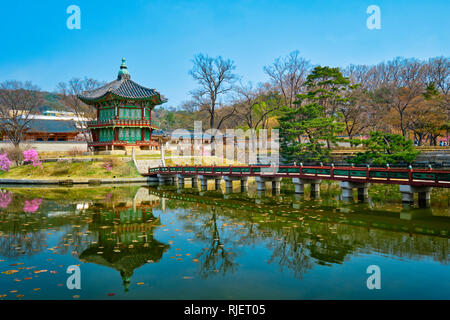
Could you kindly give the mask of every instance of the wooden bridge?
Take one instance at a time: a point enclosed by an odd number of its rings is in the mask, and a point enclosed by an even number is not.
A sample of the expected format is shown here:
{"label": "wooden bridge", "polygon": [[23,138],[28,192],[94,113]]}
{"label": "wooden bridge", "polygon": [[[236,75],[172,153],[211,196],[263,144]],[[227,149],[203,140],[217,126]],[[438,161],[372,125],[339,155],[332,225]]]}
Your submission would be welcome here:
{"label": "wooden bridge", "polygon": [[394,184],[400,185],[400,190],[402,194],[402,202],[414,202],[413,193],[419,193],[419,200],[429,200],[432,187],[450,188],[450,171],[429,169],[396,168],[380,168],[345,166],[340,167],[330,166],[266,166],[178,166],[149,168],[145,175],[156,179],[161,183],[178,180],[179,187],[184,186],[184,178],[191,178],[195,186],[200,179],[202,189],[206,189],[207,181],[213,179],[219,184],[222,178],[225,180],[227,190],[232,189],[232,182],[237,180],[241,182],[242,191],[246,188],[246,182],[249,177],[254,177],[257,184],[257,191],[265,191],[267,182],[272,182],[272,189],[277,193],[280,188],[280,182],[282,178],[291,178],[294,184],[296,193],[304,193],[304,184],[311,184],[311,192],[319,192],[321,180],[335,180],[340,181],[343,197],[349,198],[353,197],[353,189],[358,189],[358,196],[366,197],[371,183]]}

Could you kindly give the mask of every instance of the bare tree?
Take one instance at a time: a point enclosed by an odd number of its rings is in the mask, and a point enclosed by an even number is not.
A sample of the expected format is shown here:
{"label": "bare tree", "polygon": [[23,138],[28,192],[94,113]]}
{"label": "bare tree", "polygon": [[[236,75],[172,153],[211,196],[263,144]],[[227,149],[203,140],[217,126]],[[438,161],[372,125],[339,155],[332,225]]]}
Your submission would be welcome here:
{"label": "bare tree", "polygon": [[398,119],[386,119],[391,124],[393,120],[398,121],[398,125],[403,136],[407,136],[407,129],[405,116],[407,112],[414,104],[424,91],[426,86],[426,65],[421,61],[414,59],[407,59],[399,57],[385,63],[381,63],[373,67],[374,73],[374,88],[372,92],[373,102],[380,108],[379,112],[385,112],[386,116],[391,110],[398,114]]}
{"label": "bare tree", "polygon": [[338,107],[338,111],[342,114],[342,118],[345,125],[345,131],[350,139],[367,131],[368,127],[379,124],[377,120],[376,108],[371,105],[371,100],[369,94],[368,95],[369,90],[374,88],[374,74],[373,69],[365,65],[351,65],[344,70],[343,74],[349,78],[353,88],[346,93],[346,98],[345,103],[340,104]]}
{"label": "bare tree", "polygon": [[246,85],[241,84],[234,89],[237,95],[235,99],[235,104],[238,110],[236,116],[245,122],[246,125],[251,129],[256,129],[259,127],[266,128],[267,124],[268,118],[273,112],[281,107],[282,103],[279,93],[269,83],[259,84],[255,89],[250,82]]}
{"label": "bare tree", "polygon": [[368,115],[367,106],[363,103],[367,100],[364,92],[358,88],[350,93],[348,97],[347,103],[343,103],[338,106],[338,112],[340,112],[345,126],[345,131],[348,136],[350,140],[350,144],[353,145],[351,140],[356,136],[361,134],[368,128],[370,123]]}
{"label": "bare tree", "polygon": [[428,60],[428,65],[427,72],[428,82],[432,82],[438,87],[441,92],[445,95],[449,94],[450,88],[450,57],[436,57]]}
{"label": "bare tree", "polygon": [[281,58],[277,58],[271,65],[264,67],[264,71],[270,78],[273,83],[278,89],[282,95],[287,106],[292,107],[294,102],[297,98],[297,94],[301,93],[301,90],[308,74],[311,70],[312,66],[310,62],[299,56],[299,51],[295,51],[290,53],[287,57]]}
{"label": "bare tree", "polygon": [[398,112],[400,120],[400,128],[403,136],[407,136],[406,135],[405,112],[417,99],[424,92],[426,84],[425,74],[426,68],[422,62],[412,59],[405,59],[400,66],[399,75],[399,79],[396,90],[393,90],[392,103],[393,108]]}
{"label": "bare tree", "polygon": [[85,120],[92,120],[96,119],[96,109],[92,106],[91,106],[84,103],[77,97],[85,91],[93,90],[106,83],[90,78],[86,78],[82,79],[78,78],[72,78],[66,83],[61,81],[57,86],[56,92],[62,97],[61,102],[75,115],[74,119],[76,130],[81,134],[82,134],[86,142],[90,140],[90,135],[86,127]]}
{"label": "bare tree", "polygon": [[446,124],[441,128],[446,131],[446,135],[447,143],[449,140],[449,135],[450,121],[449,123],[450,115],[450,57],[439,57],[432,58],[428,60],[428,83],[434,83],[442,95],[441,103],[441,107],[446,118]]}
{"label": "bare tree", "polygon": [[29,129],[30,122],[33,120],[33,116],[37,111],[43,100],[42,95],[38,88],[28,81],[27,82],[13,81],[14,80],[0,83],[0,115],[1,119],[0,124],[0,129],[3,135],[7,137],[16,148],[18,148],[25,132]]}
{"label": "bare tree", "polygon": [[209,124],[211,129],[220,129],[224,121],[232,117],[236,110],[232,107],[230,111],[220,115],[220,117],[216,119],[218,109],[223,106],[220,102],[220,98],[230,91],[238,77],[233,72],[235,68],[234,62],[228,59],[224,59],[220,56],[214,58],[201,54],[195,55],[193,62],[195,66],[188,72],[199,85],[199,87],[191,92],[194,101],[197,105],[200,111],[206,111],[209,115]]}

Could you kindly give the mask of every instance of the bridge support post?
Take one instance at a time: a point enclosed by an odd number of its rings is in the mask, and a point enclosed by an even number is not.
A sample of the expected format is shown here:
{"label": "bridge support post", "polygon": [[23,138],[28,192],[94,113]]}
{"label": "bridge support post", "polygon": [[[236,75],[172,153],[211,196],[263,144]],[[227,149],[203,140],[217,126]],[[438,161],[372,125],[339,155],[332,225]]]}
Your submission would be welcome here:
{"label": "bridge support post", "polygon": [[225,177],[225,182],[226,186],[225,191],[226,189],[226,193],[228,193],[232,192],[233,186],[233,180],[231,179],[226,179],[229,177]]}
{"label": "bridge support post", "polygon": [[207,181],[208,181],[207,177],[203,176],[198,176],[198,178],[200,181],[200,185],[201,191],[206,191],[207,189]]}
{"label": "bridge support post", "polygon": [[358,198],[359,200],[363,200],[368,198],[368,189],[370,185],[369,183],[364,183],[345,181],[340,181],[340,186],[342,190],[342,198],[347,199],[353,199],[353,189],[357,188],[358,192]]}
{"label": "bridge support post", "polygon": [[276,179],[272,180],[272,193],[275,194],[280,194],[281,180],[281,178],[274,178]]}
{"label": "bridge support post", "polygon": [[265,182],[266,182],[265,178],[258,176],[257,177],[256,175],[255,180],[257,184],[257,191],[261,191],[262,192],[266,190]]}
{"label": "bridge support post", "polygon": [[304,194],[304,185],[301,179],[297,178],[293,178],[292,181],[294,185],[295,189],[295,194]]}
{"label": "bridge support post", "polygon": [[241,192],[246,192],[248,190],[247,187],[247,182],[248,178],[246,176],[245,178],[241,178],[240,180],[240,184]]}
{"label": "bridge support post", "polygon": [[431,190],[432,192],[432,187],[420,186],[400,185],[400,191],[402,195],[402,202],[405,203],[414,203],[414,193],[418,193],[419,203],[419,205],[423,203],[427,204],[430,200]]}
{"label": "bridge support post", "polygon": [[311,193],[314,194],[319,194],[320,192],[320,184],[322,180],[318,179],[307,179],[293,178],[292,181],[295,187],[295,193],[298,194],[304,194],[304,185],[306,184],[310,184],[311,188]]}
{"label": "bridge support post", "polygon": [[170,175],[165,175],[159,174],[157,175],[158,179],[160,185],[169,184],[171,184],[173,181],[174,177]]}
{"label": "bridge support post", "polygon": [[229,176],[224,176],[224,178],[226,186],[226,193],[228,193],[232,192],[233,186],[233,181],[240,181],[241,192],[245,192],[247,189],[247,185],[246,185],[248,177]]}
{"label": "bridge support post", "polygon": [[322,180],[319,179],[309,180],[304,179],[303,182],[304,184],[309,183],[310,185],[310,191],[312,195],[319,195],[320,193],[320,185]]}
{"label": "bridge support post", "polygon": [[215,181],[215,190],[221,190],[221,178],[216,178]]}
{"label": "bridge support post", "polygon": [[196,176],[192,176],[192,188],[198,188],[198,180]]}
{"label": "bridge support post", "polygon": [[178,186],[180,189],[184,188],[185,184],[185,181],[183,176],[181,175],[177,175],[178,185]]}
{"label": "bridge support post", "polygon": [[254,178],[257,184],[257,191],[265,191],[266,189],[266,185],[265,185],[267,181],[271,181],[272,183],[272,192],[278,194],[280,191],[280,183],[282,178],[280,177],[268,177],[258,176]]}

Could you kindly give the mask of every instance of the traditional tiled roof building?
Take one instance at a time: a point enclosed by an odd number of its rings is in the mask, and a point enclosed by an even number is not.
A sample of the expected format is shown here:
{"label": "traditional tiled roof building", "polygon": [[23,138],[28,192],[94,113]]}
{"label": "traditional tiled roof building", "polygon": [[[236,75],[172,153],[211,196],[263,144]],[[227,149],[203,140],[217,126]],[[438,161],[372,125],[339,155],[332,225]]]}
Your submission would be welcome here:
{"label": "traditional tiled roof building", "polygon": [[165,98],[154,89],[150,89],[142,86],[131,80],[124,58],[121,64],[117,79],[105,85],[94,90],[84,92],[78,97],[85,103],[94,106],[97,110],[97,120],[88,122],[88,127],[91,132],[93,141],[88,144],[96,151],[111,150],[124,150],[128,147],[136,147],[141,150],[158,149],[158,143],[156,139],[152,139],[152,130],[160,130],[152,121],[151,112],[155,106],[167,102]]}

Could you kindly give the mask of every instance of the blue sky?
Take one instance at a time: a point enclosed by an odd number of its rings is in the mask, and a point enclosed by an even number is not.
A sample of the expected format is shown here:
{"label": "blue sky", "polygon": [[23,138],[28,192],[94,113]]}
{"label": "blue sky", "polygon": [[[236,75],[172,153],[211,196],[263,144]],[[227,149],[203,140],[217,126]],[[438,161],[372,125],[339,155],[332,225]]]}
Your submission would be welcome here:
{"label": "blue sky", "polygon": [[[304,1],[272,0],[222,1],[218,0],[160,1],[131,0],[127,1],[72,0],[38,1],[3,1],[0,7],[0,37],[1,41],[0,60],[0,81],[11,79],[30,80],[44,90],[53,91],[59,81],[66,81],[73,77],[89,77],[110,82],[116,78],[122,56],[126,58],[132,79],[145,86],[155,88],[170,99],[166,106],[176,106],[189,98],[189,93],[196,85],[189,75],[194,54],[201,53],[233,59],[237,67],[236,71],[244,81],[258,82],[267,80],[263,67],[294,50],[299,50],[301,55],[315,64],[344,67],[350,64],[373,64],[400,56],[424,59],[450,54],[450,0],[415,1],[391,0],[350,0]],[[370,30],[365,26],[368,15],[365,11],[369,5],[378,5],[381,10],[381,30]],[[81,8],[81,30],[70,30],[66,27],[67,7],[74,4]]]}

